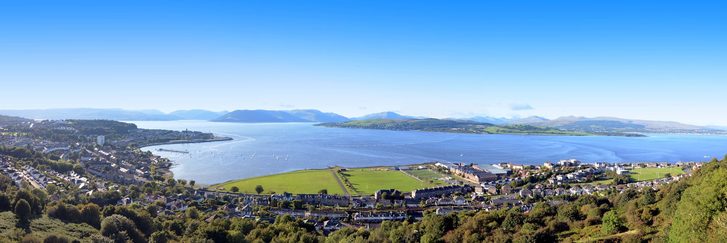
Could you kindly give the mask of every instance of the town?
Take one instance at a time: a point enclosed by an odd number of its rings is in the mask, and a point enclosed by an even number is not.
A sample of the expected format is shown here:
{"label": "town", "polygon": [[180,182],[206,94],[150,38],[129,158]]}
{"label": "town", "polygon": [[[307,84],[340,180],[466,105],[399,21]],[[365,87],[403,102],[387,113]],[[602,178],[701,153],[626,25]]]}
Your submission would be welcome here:
{"label": "town", "polygon": [[[142,146],[164,143],[219,141],[227,139],[208,134],[186,131],[179,132],[138,129],[123,123],[107,121],[42,121],[21,120],[13,122],[3,122],[0,132],[0,177],[14,188],[7,191],[40,190],[47,195],[51,208],[64,206],[56,203],[76,198],[104,207],[116,206],[121,207],[144,208],[154,215],[174,218],[178,215],[207,215],[202,220],[210,223],[220,219],[242,218],[272,224],[281,216],[290,217],[312,227],[324,236],[343,228],[375,228],[388,221],[417,222],[429,214],[444,216],[466,212],[490,212],[515,209],[526,214],[540,202],[555,206],[586,196],[602,197],[627,192],[654,192],[662,186],[686,178],[703,165],[699,162],[685,162],[583,163],[575,159],[570,159],[533,165],[510,163],[484,164],[473,163],[429,162],[411,165],[364,169],[354,168],[331,168],[327,170],[341,180],[342,193],[329,193],[325,190],[315,193],[264,192],[263,184],[257,193],[241,192],[234,186],[198,185],[192,180],[174,179],[170,169],[172,163],[167,159],[139,150]],[[421,182],[409,191],[376,184],[367,185],[368,191],[361,190],[359,181],[350,175],[363,171],[381,172],[378,179],[394,175]]]}

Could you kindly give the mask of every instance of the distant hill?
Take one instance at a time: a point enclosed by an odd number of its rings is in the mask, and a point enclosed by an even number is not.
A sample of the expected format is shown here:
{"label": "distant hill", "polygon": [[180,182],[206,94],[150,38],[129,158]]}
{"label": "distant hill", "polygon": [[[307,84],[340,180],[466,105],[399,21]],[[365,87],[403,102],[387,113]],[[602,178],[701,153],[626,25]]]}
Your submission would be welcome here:
{"label": "distant hill", "polygon": [[333,113],[326,113],[316,110],[291,110],[287,111],[273,110],[235,110],[211,121],[218,122],[231,122],[254,123],[259,123],[268,122],[272,123],[285,122],[339,122],[348,121],[349,119],[343,116]]}
{"label": "distant hill", "polygon": [[474,116],[476,117],[466,118],[464,119],[477,122],[488,123],[498,125],[503,125],[508,124],[513,120],[508,118],[503,118],[484,116]]}
{"label": "distant hill", "polygon": [[526,124],[549,121],[548,119],[541,117],[537,116],[533,116],[521,118],[516,117],[514,118],[495,117],[485,116],[474,116],[476,117],[466,118],[468,120],[479,122],[489,123],[497,125],[507,125]]}
{"label": "distant hill", "polygon": [[709,128],[719,130],[727,131],[727,126],[706,126]]}
{"label": "distant hill", "polygon": [[77,108],[71,108],[69,109],[40,109],[18,110],[0,110],[1,115],[15,116],[33,119],[64,120],[67,119],[94,119],[139,121],[148,120],[177,120],[180,118],[169,115],[157,110],[142,110],[138,111],[134,110],[114,109]]}
{"label": "distant hill", "polygon": [[327,123],[319,124],[320,126],[346,128],[378,129],[383,130],[414,131],[448,132],[455,133],[490,134],[529,134],[552,135],[574,135],[579,136],[592,134],[578,132],[564,131],[559,129],[538,127],[526,125],[514,125],[500,126],[488,123],[484,123],[464,120],[459,120],[437,119],[429,118],[427,119],[404,119],[406,120],[384,119],[356,120],[347,122]]}
{"label": "distant hill", "polygon": [[568,117],[563,117],[552,120],[534,121],[526,121],[519,124],[523,124],[544,127],[552,127],[572,131],[597,132],[625,132],[648,133],[719,133],[723,131],[711,128],[685,124],[676,122],[661,121],[636,120],[608,117],[599,117],[591,118],[570,116]]}
{"label": "distant hill", "polygon": [[362,120],[381,119],[388,119],[397,120],[408,119],[412,119],[415,117],[401,115],[395,112],[392,112],[388,111],[390,112],[385,112],[375,113],[363,116],[362,117],[352,118],[352,120]]}
{"label": "distant hill", "polygon": [[530,117],[518,118],[512,118],[508,124],[528,124],[544,122],[548,122],[550,120],[548,119],[543,117],[537,116],[528,116]]}
{"label": "distant hill", "polygon": [[24,122],[29,122],[33,120],[18,117],[10,116],[6,116],[0,115],[0,128],[5,126],[12,125],[13,125]]}
{"label": "distant hill", "polygon": [[228,113],[225,111],[221,112],[217,112],[205,110],[197,109],[191,110],[180,110],[169,113],[170,116],[185,120],[212,120],[220,117]]}

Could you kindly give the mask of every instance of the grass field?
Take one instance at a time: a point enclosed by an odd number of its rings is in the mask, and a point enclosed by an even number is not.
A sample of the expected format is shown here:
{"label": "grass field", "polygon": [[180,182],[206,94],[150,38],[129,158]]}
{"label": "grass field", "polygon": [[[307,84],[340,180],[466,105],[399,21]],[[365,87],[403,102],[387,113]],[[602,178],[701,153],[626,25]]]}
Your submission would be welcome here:
{"label": "grass field", "polygon": [[343,195],[343,191],[337,182],[331,170],[325,169],[321,170],[305,170],[259,177],[245,179],[227,182],[212,186],[213,189],[224,188],[225,191],[229,191],[234,186],[238,187],[241,193],[255,193],[255,187],[260,184],[264,189],[263,194],[269,194],[273,192],[278,193],[288,192],[298,194],[315,194],[325,188],[329,194],[336,194]]}
{"label": "grass field", "polygon": [[668,168],[640,168],[634,169],[630,171],[631,175],[630,175],[634,180],[639,181],[647,181],[661,178],[665,177],[667,173],[673,176],[677,175],[684,174],[683,169],[676,167],[670,167]]}
{"label": "grass field", "polygon": [[400,171],[390,170],[383,168],[363,168],[359,169],[350,169],[342,173],[354,186],[358,195],[371,195],[376,191],[380,189],[396,189],[403,192],[409,192],[416,189],[425,188],[430,186],[430,184],[426,182],[422,182],[405,174]]}
{"label": "grass field", "polygon": [[413,170],[409,170],[406,172],[420,179],[425,182],[432,184],[433,185],[442,185],[446,184],[439,178],[445,177],[443,175],[437,172],[433,171],[429,169],[415,169]]}

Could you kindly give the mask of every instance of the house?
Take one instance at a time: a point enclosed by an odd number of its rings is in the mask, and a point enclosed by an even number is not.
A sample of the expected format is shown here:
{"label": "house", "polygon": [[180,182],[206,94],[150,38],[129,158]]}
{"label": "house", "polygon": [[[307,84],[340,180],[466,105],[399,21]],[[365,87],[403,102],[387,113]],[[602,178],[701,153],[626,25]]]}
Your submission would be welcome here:
{"label": "house", "polygon": [[519,195],[522,199],[523,198],[533,197],[533,195],[532,191],[526,188],[524,188],[519,191]]}
{"label": "house", "polygon": [[469,165],[456,165],[450,168],[450,170],[452,173],[462,177],[466,180],[479,184],[484,182],[497,180],[498,176],[497,175],[481,169],[477,166]]}
{"label": "house", "polygon": [[353,215],[353,220],[357,222],[374,223],[379,223],[385,221],[402,221],[406,219],[408,215],[404,212],[396,211],[392,211],[390,212],[358,212]]}
{"label": "house", "polygon": [[624,168],[625,167],[616,167],[616,169],[615,170],[617,175],[626,175],[630,174],[630,171],[629,170]]}
{"label": "house", "polygon": [[570,159],[568,160],[562,160],[558,162],[558,165],[561,166],[578,166],[581,162],[578,160],[574,159]]}
{"label": "house", "polygon": [[455,193],[459,192],[464,193],[468,192],[472,189],[468,186],[450,185],[452,186],[445,186],[415,190],[411,192],[411,198],[418,199],[424,199],[432,197],[438,197]]}
{"label": "house", "polygon": [[485,193],[484,186],[477,186],[476,185],[475,190],[474,192],[478,195],[484,195]]}
{"label": "house", "polygon": [[512,193],[512,187],[509,185],[503,185],[501,188],[500,192],[505,195],[508,194]]}
{"label": "house", "polygon": [[307,217],[311,217],[322,218],[326,217],[332,219],[342,219],[347,218],[349,214],[347,212],[343,211],[312,211],[310,212],[306,212],[305,215]]}
{"label": "house", "polygon": [[327,220],[323,222],[323,230],[328,232],[337,230],[343,227],[343,225],[337,220]]}
{"label": "house", "polygon": [[464,197],[460,196],[455,196],[453,199],[453,201],[454,205],[463,206],[463,205],[467,205],[467,201]]}

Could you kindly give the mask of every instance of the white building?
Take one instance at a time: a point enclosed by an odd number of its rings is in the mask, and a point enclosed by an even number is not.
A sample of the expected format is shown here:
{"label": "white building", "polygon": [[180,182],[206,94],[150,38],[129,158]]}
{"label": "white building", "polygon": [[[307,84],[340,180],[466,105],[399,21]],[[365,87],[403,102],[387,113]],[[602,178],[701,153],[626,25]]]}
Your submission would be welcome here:
{"label": "white building", "polygon": [[97,136],[96,143],[100,146],[104,146],[105,142],[105,136],[101,135],[99,136]]}

